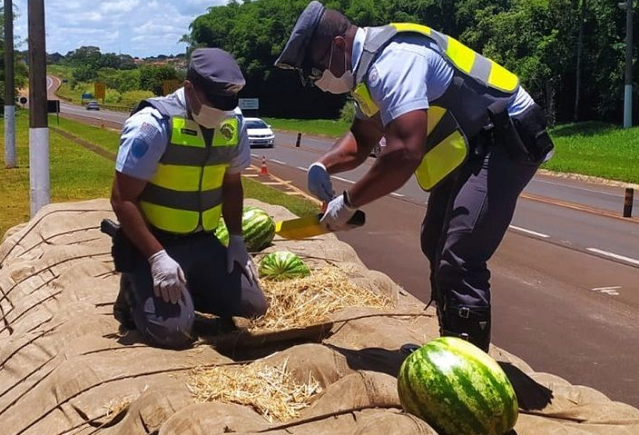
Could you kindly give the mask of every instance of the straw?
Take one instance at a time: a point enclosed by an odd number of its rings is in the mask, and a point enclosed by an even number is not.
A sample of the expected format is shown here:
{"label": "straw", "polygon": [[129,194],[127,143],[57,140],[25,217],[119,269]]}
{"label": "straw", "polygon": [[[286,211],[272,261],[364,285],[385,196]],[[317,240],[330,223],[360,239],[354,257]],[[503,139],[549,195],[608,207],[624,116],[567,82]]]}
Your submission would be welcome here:
{"label": "straw", "polygon": [[311,276],[278,282],[274,281],[262,280],[261,284],[265,294],[270,303],[270,307],[264,316],[249,321],[247,327],[251,333],[279,331],[296,328],[301,328],[325,322],[330,320],[330,314],[348,307],[362,307],[383,309],[392,306],[391,300],[387,297],[353,284],[345,273],[335,266],[329,266],[322,269],[312,271]]}
{"label": "straw", "polygon": [[192,371],[187,386],[197,401],[201,403],[205,402],[218,401],[250,406],[271,422],[275,420],[285,422],[299,417],[300,411],[308,407],[313,396],[321,392],[321,387],[309,372],[309,380],[305,383],[299,383],[294,380],[287,368],[287,359],[279,366],[270,366],[260,362],[242,366],[228,366],[209,368],[198,368]]}
{"label": "straw", "polygon": [[130,405],[137,397],[129,396],[119,399],[114,399],[105,404],[104,407],[106,410],[105,417],[109,418],[113,416],[117,415],[125,409],[129,407]]}

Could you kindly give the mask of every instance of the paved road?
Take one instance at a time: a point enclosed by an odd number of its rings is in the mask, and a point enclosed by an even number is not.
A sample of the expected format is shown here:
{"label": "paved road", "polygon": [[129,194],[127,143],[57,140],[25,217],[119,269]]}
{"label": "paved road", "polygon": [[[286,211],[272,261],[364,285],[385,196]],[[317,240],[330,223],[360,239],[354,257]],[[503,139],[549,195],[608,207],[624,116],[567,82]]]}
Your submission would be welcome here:
{"label": "paved road", "polygon": [[[623,189],[537,175],[522,197],[511,228],[491,263],[494,313],[494,343],[522,357],[537,370],[554,373],[574,383],[593,387],[616,399],[639,407],[639,244],[639,219],[620,219],[623,200]],[[340,239],[350,244],[369,268],[382,271],[424,302],[429,299],[428,266],[419,248],[418,235],[427,197],[412,180],[402,189],[366,207],[367,223],[365,228],[337,235]],[[301,188],[305,187],[306,167],[331,146],[331,142],[321,138],[304,137],[300,148],[295,147],[295,134],[278,133],[275,149],[253,149],[256,165],[263,155],[267,157],[269,171]],[[75,117],[88,116],[121,125],[127,114],[104,111],[87,113],[76,106],[62,104],[62,112]],[[370,159],[363,168],[333,178],[336,189],[345,188],[375,161]],[[635,213],[639,213],[639,197],[635,202]]]}

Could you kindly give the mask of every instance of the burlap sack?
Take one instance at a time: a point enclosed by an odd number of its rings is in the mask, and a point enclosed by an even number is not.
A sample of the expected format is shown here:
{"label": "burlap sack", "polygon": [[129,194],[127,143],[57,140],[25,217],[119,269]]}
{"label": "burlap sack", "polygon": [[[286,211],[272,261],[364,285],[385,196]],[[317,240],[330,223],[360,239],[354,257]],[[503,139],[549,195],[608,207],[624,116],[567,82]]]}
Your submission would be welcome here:
{"label": "burlap sack", "polygon": [[[124,434],[245,434],[348,435],[436,434],[426,423],[401,411],[395,378],[405,355],[399,350],[404,343],[425,343],[438,335],[434,311],[401,289],[384,274],[366,269],[351,247],[328,235],[303,241],[276,240],[265,252],[288,249],[303,257],[313,267],[336,264],[357,284],[389,297],[395,304],[390,309],[348,308],[334,314],[329,322],[313,327],[256,336],[243,332],[204,339],[188,350],[172,351],[149,347],[135,331],[122,335],[111,313],[120,280],[111,263],[109,238],[98,231],[101,218],[114,218],[107,199],[78,203],[56,204],[45,207],[29,222],[8,231],[0,248],[0,426],[3,435]],[[591,388],[575,386],[551,374],[538,373],[517,357],[493,346],[490,353],[499,361],[515,386],[521,408],[515,431],[518,435],[639,435],[639,410],[611,400]],[[323,389],[297,419],[286,422],[270,422],[252,407],[218,402],[198,403],[186,385],[195,368],[229,365],[240,358],[280,366],[285,360],[287,369],[299,383],[312,376]],[[293,217],[283,208],[253,202],[279,219]]]}

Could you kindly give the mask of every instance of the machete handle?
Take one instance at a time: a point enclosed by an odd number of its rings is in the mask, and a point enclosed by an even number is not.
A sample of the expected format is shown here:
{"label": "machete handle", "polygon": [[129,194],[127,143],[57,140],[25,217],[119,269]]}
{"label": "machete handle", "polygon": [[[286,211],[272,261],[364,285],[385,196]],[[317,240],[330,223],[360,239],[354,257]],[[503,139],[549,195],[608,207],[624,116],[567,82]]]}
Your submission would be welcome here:
{"label": "machete handle", "polygon": [[112,238],[115,237],[116,234],[120,227],[118,224],[109,219],[105,219],[101,221],[100,227],[100,231],[108,235]]}
{"label": "machete handle", "polygon": [[[360,227],[364,225],[366,220],[365,217],[365,212],[361,210],[357,210],[353,216],[347,221],[347,225],[350,227]],[[317,215],[318,221],[323,217],[323,213],[321,213]]]}

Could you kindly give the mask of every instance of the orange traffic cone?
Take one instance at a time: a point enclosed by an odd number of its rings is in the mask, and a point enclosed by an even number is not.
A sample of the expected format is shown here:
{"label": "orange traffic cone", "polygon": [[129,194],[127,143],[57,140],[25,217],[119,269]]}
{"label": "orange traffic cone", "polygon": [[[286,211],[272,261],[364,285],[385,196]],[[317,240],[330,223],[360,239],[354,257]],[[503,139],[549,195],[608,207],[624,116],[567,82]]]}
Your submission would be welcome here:
{"label": "orange traffic cone", "polygon": [[268,175],[268,171],[267,169],[265,156],[263,156],[262,159],[261,167],[260,171],[260,175]]}

